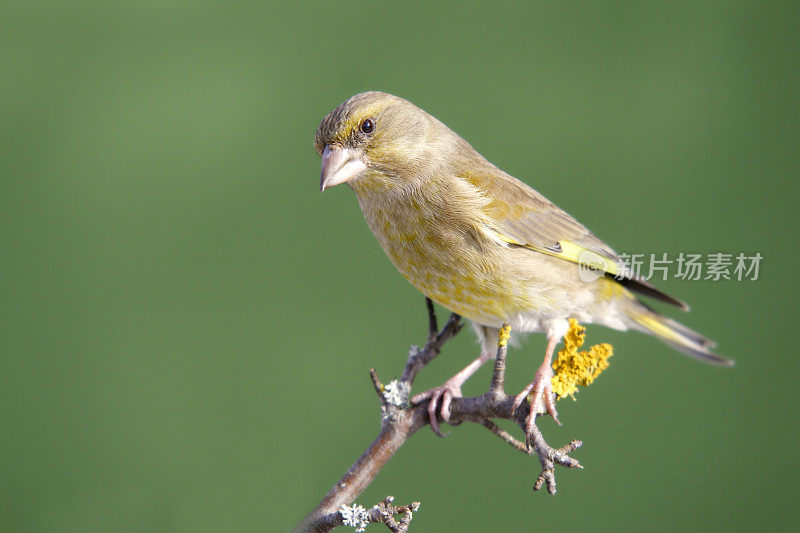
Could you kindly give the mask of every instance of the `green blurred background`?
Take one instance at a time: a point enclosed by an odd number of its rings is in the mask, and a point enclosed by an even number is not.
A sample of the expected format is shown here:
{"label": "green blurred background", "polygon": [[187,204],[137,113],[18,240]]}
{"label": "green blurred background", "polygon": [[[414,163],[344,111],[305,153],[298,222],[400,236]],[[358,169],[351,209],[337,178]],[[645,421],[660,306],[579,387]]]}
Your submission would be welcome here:
{"label": "green blurred background", "polygon": [[[378,405],[366,373],[373,365],[386,380],[399,373],[409,345],[423,341],[426,323],[422,296],[395,272],[363,221],[353,194],[342,186],[320,196],[313,132],[326,113],[351,94],[376,88],[406,97],[451,126],[488,158],[554,200],[620,251],[761,253],[764,257],[758,282],[660,282],[659,286],[692,304],[693,312],[680,319],[719,341],[720,352],[739,361],[733,370],[703,366],[642,335],[590,328],[589,341],[610,340],[617,350],[610,369],[590,388],[559,406],[564,427],[540,424],[551,444],[581,438],[583,471],[559,471],[557,497],[531,492],[538,461],[513,451],[480,427],[458,427],[443,441],[426,429],[406,444],[358,501],[367,507],[387,494],[422,502],[413,531],[710,529],[787,531],[798,518],[797,398],[793,390],[800,370],[792,331],[797,327],[800,42],[798,9],[792,3],[724,2],[546,2],[510,7],[500,3],[158,1],[4,2],[0,10],[0,451],[0,530],[12,532],[167,531],[286,531],[316,503],[373,438],[379,427]],[[467,330],[419,377],[418,390],[438,384],[478,353],[473,334]],[[510,354],[509,389],[522,388],[538,365],[545,342],[539,334]],[[475,395],[487,387],[486,368],[464,390]]]}

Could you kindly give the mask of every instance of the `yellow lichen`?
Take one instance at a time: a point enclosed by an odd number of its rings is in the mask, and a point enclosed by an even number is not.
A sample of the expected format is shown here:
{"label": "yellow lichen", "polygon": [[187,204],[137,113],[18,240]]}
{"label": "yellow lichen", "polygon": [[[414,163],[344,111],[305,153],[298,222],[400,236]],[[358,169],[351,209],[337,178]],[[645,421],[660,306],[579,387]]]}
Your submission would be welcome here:
{"label": "yellow lichen", "polygon": [[498,346],[505,346],[510,338],[510,328],[508,324],[504,324],[500,330],[499,335]]}
{"label": "yellow lichen", "polygon": [[563,340],[564,347],[559,351],[553,364],[554,374],[552,381],[553,391],[558,399],[568,396],[573,398],[578,386],[587,386],[593,382],[603,370],[609,366],[608,360],[613,354],[613,347],[606,343],[591,346],[589,350],[579,351],[585,340],[585,328],[574,319],[570,319],[569,329]]}

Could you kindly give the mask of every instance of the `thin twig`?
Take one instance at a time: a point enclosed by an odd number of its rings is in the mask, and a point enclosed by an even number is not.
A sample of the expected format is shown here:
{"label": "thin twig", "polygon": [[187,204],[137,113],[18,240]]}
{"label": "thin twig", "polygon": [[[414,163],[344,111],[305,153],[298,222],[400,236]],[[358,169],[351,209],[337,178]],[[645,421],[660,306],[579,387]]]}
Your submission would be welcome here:
{"label": "thin twig", "polygon": [[426,297],[425,299],[426,303],[426,307],[428,312],[429,324],[429,333],[428,340],[429,342],[435,338],[439,330],[437,317],[434,306],[433,302],[430,298]]}
{"label": "thin twig", "polygon": [[[407,533],[409,525],[413,517],[413,512],[416,512],[420,506],[420,502],[412,502],[411,504],[399,507],[392,505],[394,499],[392,496],[388,496],[374,507],[370,512],[370,519],[375,522],[383,522],[392,532],[399,533]],[[399,514],[403,515],[399,521],[395,520],[394,516]]]}
{"label": "thin twig", "polygon": [[494,367],[489,389],[489,393],[497,396],[504,394],[504,384],[506,364],[507,348],[507,344],[510,334],[510,328],[508,324],[504,324],[500,330],[497,350]]}
{"label": "thin twig", "polygon": [[[459,315],[452,313],[441,331],[433,330],[429,331],[428,339],[424,347],[421,349],[414,347],[410,350],[409,356],[400,379],[412,386],[417,373],[435,358],[440,353],[442,345],[459,332],[462,326]],[[430,300],[426,298],[426,304],[429,315],[429,324],[431,328],[437,326],[437,320],[434,308]]]}
{"label": "thin twig", "polygon": [[509,444],[515,449],[527,455],[530,454],[528,447],[525,443],[517,439],[489,419],[485,419],[480,423],[491,432]]}
{"label": "thin twig", "polygon": [[369,373],[373,386],[381,401],[382,405],[385,404],[385,399],[383,395],[384,390],[384,385],[380,381],[378,377],[377,373],[375,369],[370,369]]}
{"label": "thin twig", "polygon": [[[360,509],[359,520],[361,526],[371,523],[384,523],[390,531],[397,533],[406,533],[414,514],[420,507],[420,502],[412,502],[411,504],[400,506],[393,505],[394,496],[388,496],[370,509]],[[339,526],[345,525],[345,518],[342,513],[341,509],[320,518],[317,525],[322,528],[325,528],[320,530],[329,530]],[[395,515],[402,515],[399,521],[394,518]]]}

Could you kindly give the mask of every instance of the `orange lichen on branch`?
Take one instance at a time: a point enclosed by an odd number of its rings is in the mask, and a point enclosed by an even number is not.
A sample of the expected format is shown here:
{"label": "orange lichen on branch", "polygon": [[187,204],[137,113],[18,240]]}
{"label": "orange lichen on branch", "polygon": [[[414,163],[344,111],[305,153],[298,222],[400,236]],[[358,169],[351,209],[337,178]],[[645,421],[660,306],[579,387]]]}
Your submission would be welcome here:
{"label": "orange lichen on branch", "polygon": [[559,351],[553,364],[554,374],[552,381],[553,391],[558,399],[568,396],[574,398],[578,386],[589,386],[609,365],[608,360],[613,354],[613,347],[607,343],[592,346],[588,350],[578,351],[584,343],[585,335],[585,327],[581,326],[575,319],[570,319],[570,327],[563,340],[564,347]]}

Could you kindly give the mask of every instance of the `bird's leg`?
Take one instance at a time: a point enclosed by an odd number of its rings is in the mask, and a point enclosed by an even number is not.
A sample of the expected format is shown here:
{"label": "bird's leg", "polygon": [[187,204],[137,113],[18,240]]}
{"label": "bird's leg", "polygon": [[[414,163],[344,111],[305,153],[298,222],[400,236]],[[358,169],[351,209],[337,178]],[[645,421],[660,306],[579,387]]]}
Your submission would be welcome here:
{"label": "bird's leg", "polygon": [[552,383],[553,371],[551,365],[552,356],[556,345],[558,341],[558,337],[549,337],[545,358],[543,362],[537,371],[532,382],[515,398],[512,409],[512,413],[523,402],[528,395],[532,393],[530,405],[530,413],[527,425],[528,435],[532,431],[537,413],[541,404],[557,423],[561,425],[558,416],[553,398]]}
{"label": "bird's leg", "polygon": [[457,398],[462,396],[461,387],[485,362],[492,358],[493,354],[484,350],[481,355],[443,384],[418,394],[411,398],[411,404],[417,404],[427,399],[430,399],[427,409],[432,430],[439,436],[445,436],[440,431],[436,413],[438,404],[441,404],[441,416],[444,422],[449,423],[450,413],[450,404],[453,398]]}

